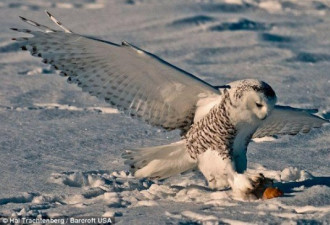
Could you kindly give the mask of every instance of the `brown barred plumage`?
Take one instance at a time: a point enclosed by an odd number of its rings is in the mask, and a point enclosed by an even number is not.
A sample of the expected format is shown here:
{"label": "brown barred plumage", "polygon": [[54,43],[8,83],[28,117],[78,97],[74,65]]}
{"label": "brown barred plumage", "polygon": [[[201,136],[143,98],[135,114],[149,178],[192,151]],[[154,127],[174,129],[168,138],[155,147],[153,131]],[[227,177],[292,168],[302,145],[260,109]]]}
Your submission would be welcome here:
{"label": "brown barred plumage", "polygon": [[191,158],[196,159],[198,155],[204,152],[209,149],[216,151],[224,158],[231,158],[233,149],[233,142],[235,138],[237,131],[233,124],[231,122],[229,116],[229,107],[232,106],[230,97],[228,91],[225,90],[223,100],[217,105],[212,108],[209,114],[196,123],[192,125],[190,129],[184,137],[186,141],[186,146]]}

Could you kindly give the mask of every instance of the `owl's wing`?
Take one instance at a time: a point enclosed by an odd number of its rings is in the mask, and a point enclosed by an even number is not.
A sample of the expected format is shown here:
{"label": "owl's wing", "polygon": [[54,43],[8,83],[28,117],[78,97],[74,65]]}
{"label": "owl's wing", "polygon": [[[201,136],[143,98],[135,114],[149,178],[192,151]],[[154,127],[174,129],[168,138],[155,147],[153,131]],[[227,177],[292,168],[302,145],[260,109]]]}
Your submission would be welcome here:
{"label": "owl's wing", "polygon": [[21,17],[24,21],[42,30],[36,31],[12,28],[17,31],[32,34],[34,37],[14,39],[20,41],[22,50],[29,50],[33,56],[43,57],[43,62],[50,64],[56,69],[61,70],[61,74],[68,77],[68,81],[78,84],[83,90],[111,104],[131,116],[140,118],[152,125],[160,126],[168,130],[179,129],[185,129],[190,126],[193,120],[197,101],[206,97],[220,94],[216,88],[196,77],[172,65],[152,54],[133,46],[126,42],[121,45],[76,34],[65,27],[51,15],[47,12],[48,16],[64,31],[55,30]]}
{"label": "owl's wing", "polygon": [[313,128],[317,128],[321,127],[325,123],[330,123],[326,120],[314,115],[309,112],[310,110],[299,109],[286,106],[281,106],[277,105],[272,112],[269,117],[265,119],[265,120],[258,128],[254,134],[252,138],[259,138],[267,136],[282,135],[295,135],[301,132],[303,133],[307,133]]}

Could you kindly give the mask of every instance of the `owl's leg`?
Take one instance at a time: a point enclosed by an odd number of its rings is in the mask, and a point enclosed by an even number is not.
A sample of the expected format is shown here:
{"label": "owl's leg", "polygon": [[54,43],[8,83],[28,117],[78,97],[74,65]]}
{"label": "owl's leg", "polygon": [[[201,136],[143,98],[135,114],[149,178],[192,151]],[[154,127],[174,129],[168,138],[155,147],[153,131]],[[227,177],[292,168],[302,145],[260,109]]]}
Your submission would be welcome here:
{"label": "owl's leg", "polygon": [[231,187],[233,191],[234,195],[242,199],[255,199],[260,198],[265,188],[271,181],[270,179],[266,178],[261,174],[255,175],[249,175],[246,173],[237,173],[235,166],[235,161],[228,157],[224,157],[220,155],[217,151],[208,150],[197,157],[198,163],[198,167],[203,174],[207,180],[210,188],[215,189],[222,189],[226,187]]}
{"label": "owl's leg", "polygon": [[221,157],[217,151],[212,150],[208,150],[203,153],[202,153],[197,156],[198,166],[199,169],[202,173],[206,179],[210,188],[215,189],[221,189],[228,188],[230,185],[227,178],[228,172],[229,171],[234,171],[233,162],[230,160],[225,160]]}

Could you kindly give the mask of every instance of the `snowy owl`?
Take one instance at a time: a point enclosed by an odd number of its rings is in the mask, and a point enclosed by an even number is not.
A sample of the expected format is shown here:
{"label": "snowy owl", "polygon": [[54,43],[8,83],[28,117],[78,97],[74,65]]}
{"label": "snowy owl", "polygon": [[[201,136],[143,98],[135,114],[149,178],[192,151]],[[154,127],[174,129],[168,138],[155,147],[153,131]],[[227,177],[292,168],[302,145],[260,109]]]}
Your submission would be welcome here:
{"label": "snowy owl", "polygon": [[246,197],[255,196],[256,190],[267,183],[267,179],[261,174],[250,175],[245,172],[247,168],[247,159],[246,155],[247,147],[252,138],[287,134],[294,135],[301,132],[306,133],[312,128],[320,127],[326,120],[310,114],[306,110],[275,105],[277,98],[273,89],[265,82],[252,79],[236,81],[223,86],[213,86],[191,74],[170,64],[154,55],[123,41],[121,45],[77,34],[67,28],[46,11],[47,15],[63,30],[55,30],[25,18],[21,17],[23,21],[40,29],[40,31],[12,28],[13,30],[34,35],[30,37],[13,38],[18,41],[22,50],[29,50],[33,56],[42,57],[44,63],[51,64],[55,69],[60,70],[60,74],[67,77],[68,82],[75,83],[85,91],[104,100],[130,116],[139,118],[152,125],[161,127],[166,130],[181,129],[181,140],[173,144],[137,149],[127,150],[122,154],[135,176],[156,179],[163,179],[197,167],[202,172],[211,188],[218,189],[230,186],[234,192]]}

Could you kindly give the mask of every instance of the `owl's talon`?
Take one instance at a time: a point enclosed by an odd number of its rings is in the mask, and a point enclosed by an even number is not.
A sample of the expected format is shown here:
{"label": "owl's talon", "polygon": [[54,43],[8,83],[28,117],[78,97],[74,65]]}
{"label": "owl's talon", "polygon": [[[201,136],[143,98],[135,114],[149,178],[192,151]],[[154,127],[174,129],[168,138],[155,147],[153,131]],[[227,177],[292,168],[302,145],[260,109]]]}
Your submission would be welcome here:
{"label": "owl's talon", "polygon": [[273,180],[264,176],[262,173],[259,173],[259,174],[250,178],[251,184],[253,188],[247,191],[248,194],[252,194],[253,195],[257,198],[259,199],[263,197],[262,196],[266,188],[272,186],[273,182]]}

